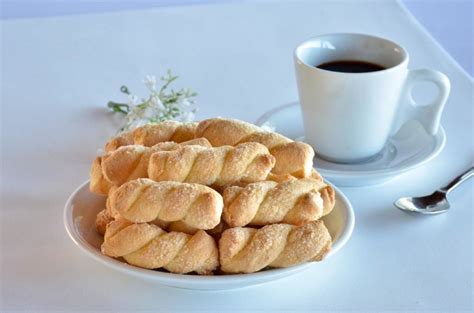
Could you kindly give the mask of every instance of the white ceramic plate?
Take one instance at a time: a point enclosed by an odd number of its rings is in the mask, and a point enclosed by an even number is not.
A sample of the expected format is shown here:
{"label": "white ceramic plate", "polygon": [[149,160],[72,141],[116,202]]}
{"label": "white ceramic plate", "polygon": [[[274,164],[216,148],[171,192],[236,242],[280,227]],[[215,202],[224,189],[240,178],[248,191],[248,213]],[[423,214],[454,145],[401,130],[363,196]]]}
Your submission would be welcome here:
{"label": "white ceramic plate", "polygon": [[[424,164],[438,155],[445,146],[446,138],[444,130],[442,126],[435,136],[429,136],[418,123],[412,122],[406,124],[396,135],[390,138],[381,153],[370,161],[356,164],[341,164],[330,162],[316,156],[314,162],[315,168],[326,178],[338,186],[359,186],[379,184],[387,181],[407,171]],[[277,132],[294,139],[304,141],[304,130],[300,107],[298,101],[274,108],[258,118],[256,124],[260,126],[264,124],[272,128]]]}
{"label": "white ceramic plate", "polygon": [[[288,276],[313,266],[318,266],[318,263],[308,263],[284,269],[270,269],[255,273],[247,274],[213,276],[183,275],[139,268],[101,254],[100,249],[103,239],[95,230],[95,220],[97,213],[105,208],[105,198],[89,191],[89,182],[87,181],[77,188],[67,200],[64,211],[64,224],[69,235],[76,245],[82,249],[87,255],[107,266],[123,273],[159,283],[168,286],[190,289],[211,290],[239,288],[268,282]],[[336,194],[336,205],[333,211],[323,219],[333,238],[333,247],[328,256],[333,255],[342,248],[351,236],[354,226],[354,213],[351,204],[339,189],[335,188]]]}

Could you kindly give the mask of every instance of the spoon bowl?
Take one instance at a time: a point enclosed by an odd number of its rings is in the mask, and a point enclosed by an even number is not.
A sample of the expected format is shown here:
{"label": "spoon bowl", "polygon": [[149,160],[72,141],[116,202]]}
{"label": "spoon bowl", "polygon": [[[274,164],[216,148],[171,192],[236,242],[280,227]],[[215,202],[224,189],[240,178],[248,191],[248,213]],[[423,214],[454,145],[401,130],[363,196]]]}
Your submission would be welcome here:
{"label": "spoon bowl", "polygon": [[474,175],[474,167],[471,167],[470,169],[455,178],[447,185],[437,190],[430,195],[419,197],[403,197],[394,202],[394,205],[399,209],[406,213],[416,213],[428,215],[433,215],[443,213],[449,211],[450,205],[447,199],[447,194],[459,185]]}
{"label": "spoon bowl", "polygon": [[394,205],[401,210],[407,212],[414,212],[424,214],[438,214],[446,212],[450,207],[450,205],[446,197],[446,193],[439,191],[437,191],[432,194],[427,196],[421,197],[404,197],[397,200]]}

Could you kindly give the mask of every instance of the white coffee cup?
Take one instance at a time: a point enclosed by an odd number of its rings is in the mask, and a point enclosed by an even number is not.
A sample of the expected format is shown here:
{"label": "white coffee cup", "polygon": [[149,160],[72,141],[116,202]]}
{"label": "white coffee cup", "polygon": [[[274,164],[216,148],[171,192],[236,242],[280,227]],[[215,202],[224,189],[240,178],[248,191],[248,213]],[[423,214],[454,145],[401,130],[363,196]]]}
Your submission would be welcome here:
{"label": "white coffee cup", "polygon": [[[351,163],[361,162],[369,159],[381,152],[389,137],[394,134],[408,121],[417,119],[429,134],[433,135],[437,133],[443,108],[450,92],[450,81],[445,75],[437,71],[427,69],[407,70],[409,56],[405,49],[395,43],[385,39],[363,34],[340,33],[319,36],[303,42],[295,49],[294,56],[298,89],[305,130],[305,140],[314,147],[319,156],[334,162]],[[378,71],[359,73],[335,72],[315,67],[325,63],[344,60],[353,60],[377,64],[385,68]],[[417,105],[412,96],[412,87],[419,81],[433,82],[439,90],[436,99],[427,105]]]}

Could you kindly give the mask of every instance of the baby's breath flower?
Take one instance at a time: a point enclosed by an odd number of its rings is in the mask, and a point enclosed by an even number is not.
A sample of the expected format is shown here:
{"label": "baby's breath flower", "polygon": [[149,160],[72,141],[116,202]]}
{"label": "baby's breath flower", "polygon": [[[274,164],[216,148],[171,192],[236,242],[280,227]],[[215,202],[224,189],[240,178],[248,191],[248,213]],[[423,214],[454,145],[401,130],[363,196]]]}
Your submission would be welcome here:
{"label": "baby's breath flower", "polygon": [[169,69],[167,75],[160,78],[163,84],[157,91],[156,84],[156,77],[148,74],[143,81],[150,93],[149,97],[140,101],[137,95],[132,95],[126,86],[121,86],[121,91],[129,96],[126,104],[109,101],[108,107],[115,112],[125,114],[125,124],[122,128],[121,131],[132,129],[148,123],[157,123],[166,120],[176,120],[186,122],[193,121],[196,110],[194,107],[195,103],[194,98],[197,94],[188,89],[182,89],[177,91],[168,89],[169,85],[179,77],[172,75]]}
{"label": "baby's breath flower", "polygon": [[139,105],[139,100],[138,96],[134,95],[128,95],[128,105],[131,107],[135,107],[138,103]]}
{"label": "baby's breath flower", "polygon": [[153,75],[147,75],[144,80],[144,83],[149,90],[151,91],[155,91],[156,89],[156,77]]}
{"label": "baby's breath flower", "polygon": [[162,102],[157,94],[152,94],[150,97],[149,101],[151,106],[155,107],[160,110],[164,110],[165,108]]}
{"label": "baby's breath flower", "polygon": [[183,107],[187,107],[191,106],[192,103],[191,102],[188,98],[184,97],[180,97],[178,101],[178,104]]}

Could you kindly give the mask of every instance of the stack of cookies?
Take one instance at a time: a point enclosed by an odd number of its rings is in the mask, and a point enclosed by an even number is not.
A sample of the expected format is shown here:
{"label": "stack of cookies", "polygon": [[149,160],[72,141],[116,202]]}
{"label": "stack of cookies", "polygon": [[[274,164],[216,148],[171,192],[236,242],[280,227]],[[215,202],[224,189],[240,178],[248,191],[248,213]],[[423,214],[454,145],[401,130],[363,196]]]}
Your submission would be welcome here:
{"label": "stack of cookies", "polygon": [[334,190],[323,182],[322,178],[312,167],[314,152],[310,146],[302,142],[296,142],[277,133],[265,131],[254,125],[234,119],[213,118],[197,123],[182,123],[171,121],[147,125],[113,138],[106,145],[104,155],[95,159],[91,171],[90,190],[107,197],[106,208],[97,215],[97,229],[104,237],[102,253],[113,258],[122,258],[129,264],[150,269],[163,269],[173,273],[194,273],[206,275],[212,274],[251,273],[267,268],[288,267],[305,262],[322,260],[331,248],[331,237],[321,218],[330,213],[335,204]]}

